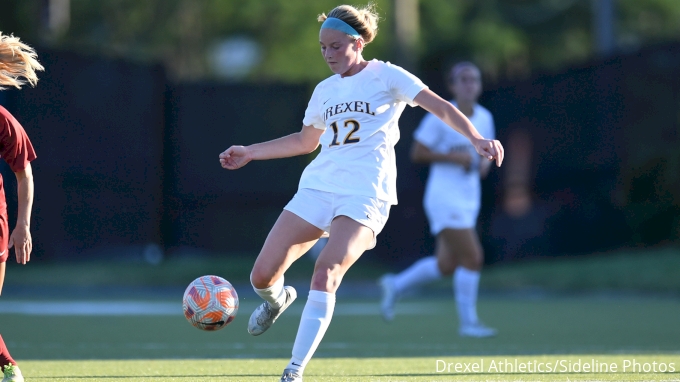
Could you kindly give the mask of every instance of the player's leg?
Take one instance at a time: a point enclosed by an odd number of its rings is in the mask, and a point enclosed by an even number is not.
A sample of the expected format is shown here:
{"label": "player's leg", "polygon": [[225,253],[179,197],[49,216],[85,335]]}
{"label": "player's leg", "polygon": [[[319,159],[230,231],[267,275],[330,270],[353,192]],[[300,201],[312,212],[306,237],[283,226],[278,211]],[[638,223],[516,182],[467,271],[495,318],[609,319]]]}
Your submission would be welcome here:
{"label": "player's leg", "polygon": [[[16,363],[11,356],[7,347],[1,335],[0,336],[0,371],[2,371],[4,375],[3,382],[15,381],[19,382],[24,380]],[[6,211],[0,212],[0,293],[2,290],[2,286],[4,281],[6,262],[8,258],[8,250],[7,246],[8,238],[8,229],[6,215]]]}
{"label": "player's leg", "polygon": [[450,250],[450,256],[454,258],[457,265],[453,278],[454,292],[460,323],[459,333],[463,336],[482,337],[487,337],[495,335],[496,331],[483,325],[479,320],[477,314],[477,300],[481,268],[483,264],[483,250],[476,231],[473,227],[466,229],[444,229],[440,234]]}
{"label": "player's leg", "polygon": [[438,238],[434,255],[423,258],[417,261],[408,268],[395,275],[389,274],[382,276],[379,282],[382,290],[381,311],[384,320],[389,321],[393,320],[395,315],[394,308],[397,300],[405,291],[426,283],[435,281],[444,276],[450,276],[455,269],[455,262],[447,257],[448,252],[442,239]]}
{"label": "player's leg", "polygon": [[288,210],[284,210],[281,214],[268,236],[259,255],[256,260],[251,273],[251,282],[256,293],[266,301],[251,314],[248,326],[249,333],[253,335],[260,335],[269,328],[278,317],[295,299],[297,295],[293,287],[284,287],[284,274],[291,264],[311,248],[324,231],[311,224]]}
{"label": "player's leg", "polygon": [[442,205],[440,201],[428,197],[426,191],[426,197],[424,201],[424,208],[430,226],[431,232],[436,238],[436,246],[434,256],[429,256],[418,261],[404,271],[394,276],[386,275],[380,279],[380,283],[382,291],[381,312],[384,320],[391,321],[394,317],[394,305],[401,294],[408,289],[417,285],[436,280],[444,276],[452,274],[456,266],[454,257],[449,256],[445,241],[440,237],[439,232],[452,223],[458,224],[459,214],[453,213],[449,207]]}
{"label": "player's leg", "polygon": [[435,252],[437,260],[437,265],[439,270],[443,275],[448,276],[453,275],[459,264],[453,248],[451,248],[449,243],[444,235],[442,235],[440,231],[436,236],[436,245]]}
{"label": "player's leg", "polygon": [[8,260],[9,256],[8,242],[9,238],[9,230],[7,220],[7,215],[6,210],[0,210],[0,296],[3,288],[6,268],[6,261]]}
{"label": "player's leg", "polygon": [[15,365],[16,367],[16,363],[12,358],[7,348],[1,335],[0,336],[0,369],[1,367],[4,371],[4,367],[10,364]]}
{"label": "player's leg", "polygon": [[394,276],[393,280],[395,293],[400,296],[405,291],[411,288],[427,283],[435,281],[448,275],[441,272],[436,254],[424,258],[420,259],[414,263],[408,268]]}
{"label": "player's leg", "polygon": [[[4,282],[6,265],[6,262],[2,261],[1,263],[0,261],[0,295],[2,294],[2,290]],[[2,257],[1,255],[0,258]]]}
{"label": "player's leg", "polygon": [[372,247],[375,239],[374,231],[360,223],[346,216],[337,216],[331,226],[331,234],[327,244],[317,259],[311,283],[311,289],[301,319],[292,353],[292,358],[283,374],[290,373],[295,376],[300,377],[322,339],[330,323],[335,305],[335,293],[348,269],[357,261],[364,251]]}
{"label": "player's leg", "polygon": [[269,234],[255,262],[251,275],[251,281],[256,288],[266,288],[275,284],[284,274],[291,264],[309,250],[322,235],[324,231],[311,224],[288,210],[283,210]]}
{"label": "player's leg", "polygon": [[3,373],[4,377],[2,380],[4,382],[19,382],[24,380],[20,371],[16,363],[12,358],[7,348],[1,335],[0,336],[0,369]]}

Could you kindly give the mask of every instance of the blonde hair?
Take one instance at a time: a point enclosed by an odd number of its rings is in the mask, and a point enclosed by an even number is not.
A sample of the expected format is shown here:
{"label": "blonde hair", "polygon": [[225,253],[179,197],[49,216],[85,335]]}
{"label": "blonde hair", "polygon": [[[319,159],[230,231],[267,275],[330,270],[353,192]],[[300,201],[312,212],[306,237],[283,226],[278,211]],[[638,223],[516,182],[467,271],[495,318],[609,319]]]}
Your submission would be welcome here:
{"label": "blonde hair", "polygon": [[4,89],[4,86],[11,86],[20,89],[27,81],[31,86],[35,86],[38,81],[36,71],[43,71],[44,67],[37,61],[37,54],[33,48],[22,42],[19,38],[12,35],[4,35],[0,31],[0,90]]}
{"label": "blonde hair", "polygon": [[317,17],[318,22],[322,22],[329,18],[337,18],[348,24],[358,32],[363,39],[365,44],[367,44],[373,41],[378,31],[378,25],[379,17],[375,9],[375,4],[370,3],[366,6],[361,8],[356,8],[350,5],[341,5],[336,7],[332,10],[327,15],[323,13]]}

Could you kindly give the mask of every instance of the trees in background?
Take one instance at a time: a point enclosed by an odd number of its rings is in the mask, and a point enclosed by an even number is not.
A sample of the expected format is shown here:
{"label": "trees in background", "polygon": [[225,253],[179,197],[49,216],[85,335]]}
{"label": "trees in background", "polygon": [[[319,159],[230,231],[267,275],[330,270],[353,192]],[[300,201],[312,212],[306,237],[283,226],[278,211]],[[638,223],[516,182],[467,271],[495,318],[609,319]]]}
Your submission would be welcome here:
{"label": "trees in background", "polygon": [[[317,14],[328,11],[338,4],[338,0],[243,0],[3,0],[0,16],[0,30],[14,33],[35,44],[47,44],[60,48],[84,53],[119,57],[146,62],[163,62],[173,80],[186,81],[215,77],[221,72],[215,68],[213,57],[218,47],[222,47],[221,57],[237,61],[244,58],[243,44],[222,44],[232,40],[249,42],[257,51],[250,61],[250,70],[239,72],[238,80],[298,82],[320,80],[328,75],[328,70],[319,58]],[[594,4],[604,0],[407,0],[418,3],[418,12],[414,14],[419,29],[415,46],[406,51],[399,49],[395,32],[395,4],[404,4],[404,0],[374,0],[382,16],[379,38],[367,48],[366,56],[393,60],[418,62],[423,67],[441,66],[448,59],[468,58],[477,61],[490,78],[522,78],[537,70],[553,70],[589,59],[595,55],[593,30],[597,29],[593,22]],[[634,50],[649,42],[679,38],[680,34],[680,2],[675,0],[607,0],[613,7],[614,42],[617,50]],[[67,9],[69,17],[49,17],[63,8]]]}

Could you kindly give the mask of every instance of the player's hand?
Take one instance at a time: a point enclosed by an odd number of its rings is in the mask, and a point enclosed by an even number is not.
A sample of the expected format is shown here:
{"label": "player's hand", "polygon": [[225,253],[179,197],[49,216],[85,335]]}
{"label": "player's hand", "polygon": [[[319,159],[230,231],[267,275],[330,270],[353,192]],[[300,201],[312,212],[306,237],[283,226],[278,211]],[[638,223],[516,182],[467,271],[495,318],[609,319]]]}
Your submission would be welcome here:
{"label": "player's hand", "polygon": [[240,168],[244,166],[252,160],[252,159],[247,148],[243,146],[232,146],[220,154],[219,157],[220,163],[223,168],[233,170]]}
{"label": "player's hand", "polygon": [[490,160],[495,160],[498,167],[500,167],[502,163],[504,156],[504,149],[500,141],[496,140],[483,139],[479,139],[472,142],[477,152],[482,156]]}
{"label": "player's hand", "polygon": [[30,255],[32,251],[32,239],[29,228],[25,226],[17,226],[11,234],[9,240],[8,247],[10,248],[14,247],[15,251],[16,259],[17,263],[23,264],[25,265],[30,259]]}
{"label": "player's hand", "polygon": [[466,172],[470,170],[472,163],[473,157],[466,151],[449,151],[449,157],[452,162],[460,165],[464,168]]}

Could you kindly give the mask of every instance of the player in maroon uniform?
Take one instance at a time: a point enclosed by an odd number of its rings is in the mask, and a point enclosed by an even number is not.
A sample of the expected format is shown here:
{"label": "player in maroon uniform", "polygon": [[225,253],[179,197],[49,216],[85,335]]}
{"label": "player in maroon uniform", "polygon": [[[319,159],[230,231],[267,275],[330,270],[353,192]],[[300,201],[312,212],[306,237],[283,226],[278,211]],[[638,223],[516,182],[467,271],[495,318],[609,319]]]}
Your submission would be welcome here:
{"label": "player in maroon uniform", "polygon": [[[0,105],[0,155],[7,163],[17,177],[18,211],[16,225],[10,236],[5,196],[3,183],[0,175],[0,295],[5,277],[6,262],[9,257],[9,249],[14,247],[17,262],[24,265],[29,261],[32,248],[32,240],[30,232],[30,220],[33,197],[33,180],[30,162],[36,158],[33,147],[21,124],[4,108]],[[27,82],[34,87],[38,80],[35,72],[44,69],[37,61],[37,55],[33,49],[15,37],[4,35],[0,31],[0,91],[8,86],[19,88]],[[4,373],[3,382],[11,382],[24,381],[21,372],[12,358],[1,336],[0,337],[0,367]]]}

